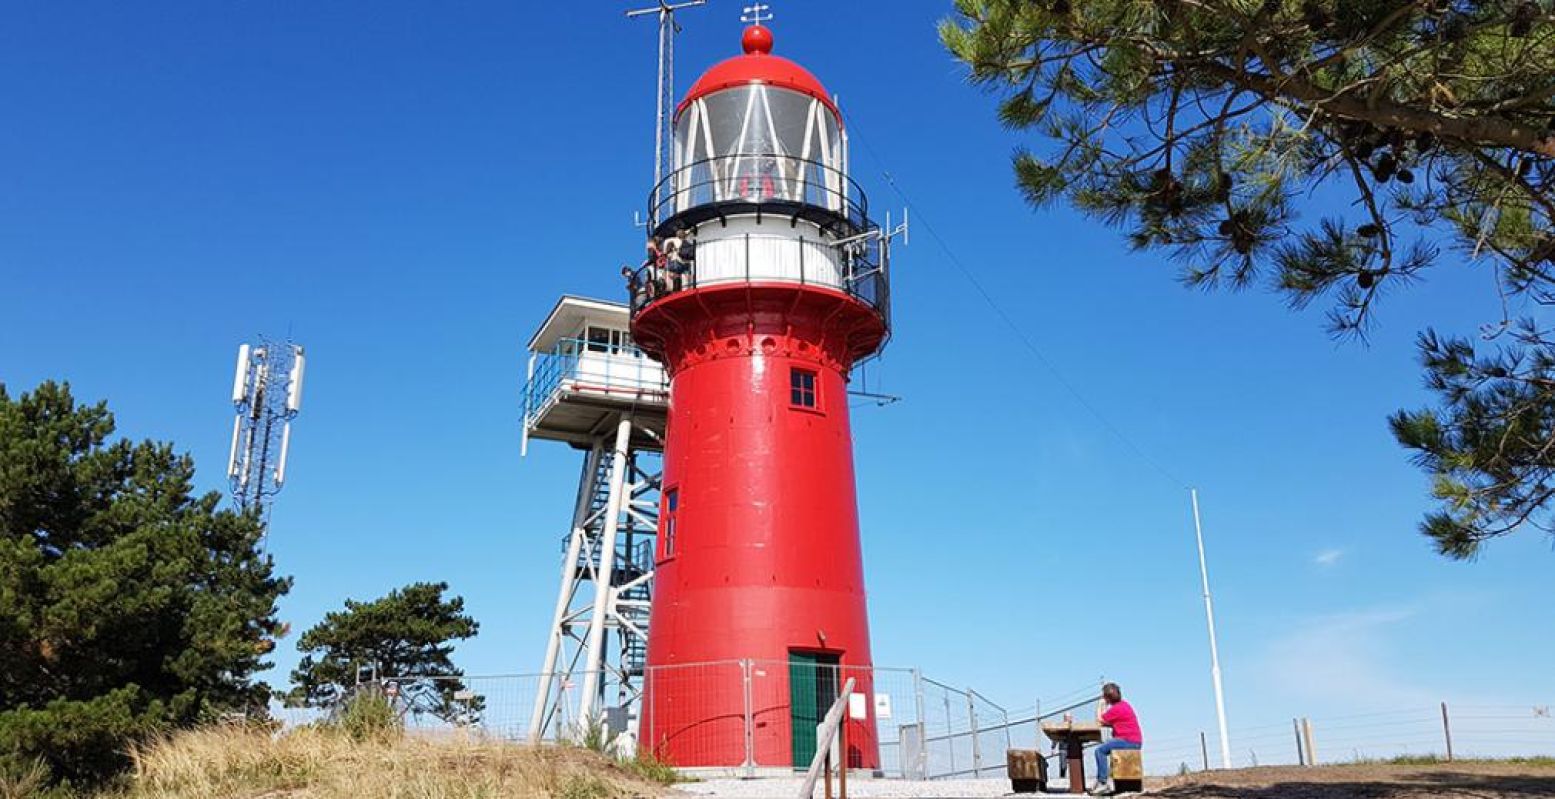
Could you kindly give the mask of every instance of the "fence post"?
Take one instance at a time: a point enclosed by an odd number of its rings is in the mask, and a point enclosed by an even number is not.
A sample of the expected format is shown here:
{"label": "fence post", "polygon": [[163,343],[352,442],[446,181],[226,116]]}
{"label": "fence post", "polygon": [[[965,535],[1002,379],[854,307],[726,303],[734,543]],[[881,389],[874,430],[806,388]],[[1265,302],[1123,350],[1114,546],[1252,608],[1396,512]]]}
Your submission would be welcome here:
{"label": "fence post", "polygon": [[979,734],[975,706],[975,696],[970,687],[967,691],[967,701],[971,731],[972,752],[973,760],[973,777],[980,777],[982,758],[980,749]]}
{"label": "fence post", "polygon": [[1452,762],[1454,758],[1453,746],[1449,720],[1447,704],[1442,701],[1441,706],[1442,721],[1446,748],[1446,758],[1448,762]]}
{"label": "fence post", "polygon": [[921,743],[918,755],[920,762],[918,769],[914,773],[920,774],[923,778],[927,778],[928,762],[928,746],[924,696],[921,672],[916,666],[912,671],[915,696],[915,708]]}
{"label": "fence post", "polygon": [[1314,744],[1313,728],[1309,718],[1303,718],[1302,721],[1306,751],[1307,758],[1310,765],[1317,765],[1318,759]]}
{"label": "fence post", "polygon": [[1201,750],[1203,761],[1203,771],[1209,771],[1209,761],[1207,745],[1207,738],[1204,732],[1200,731],[1201,746]]}
{"label": "fence post", "polygon": [[954,754],[955,747],[953,730],[951,722],[952,717],[948,690],[944,690],[942,695],[945,713],[946,725],[946,736],[949,758],[949,769],[951,773],[956,772]]}
{"label": "fence post", "polygon": [[1298,757],[1298,765],[1304,766],[1308,765],[1304,753],[1300,729],[1297,719],[1293,718],[1292,723],[1296,749],[1296,753]]}
{"label": "fence post", "polygon": [[743,685],[743,706],[744,728],[745,760],[746,775],[749,779],[754,777],[754,737],[752,691],[752,659],[741,660]]}

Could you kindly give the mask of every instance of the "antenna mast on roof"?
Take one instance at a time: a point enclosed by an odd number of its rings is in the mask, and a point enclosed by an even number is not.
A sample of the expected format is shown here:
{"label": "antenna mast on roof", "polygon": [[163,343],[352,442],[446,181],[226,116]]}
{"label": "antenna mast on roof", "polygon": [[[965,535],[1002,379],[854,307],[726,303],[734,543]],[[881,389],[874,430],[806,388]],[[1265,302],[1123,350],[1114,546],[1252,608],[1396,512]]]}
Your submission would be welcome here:
{"label": "antenna mast on roof", "polygon": [[689,0],[685,2],[671,3],[661,0],[655,7],[626,11],[628,19],[657,14],[659,24],[658,65],[658,92],[655,137],[655,160],[654,181],[655,191],[663,179],[667,165],[672,163],[673,133],[670,129],[672,111],[675,101],[674,74],[674,38],[680,29],[675,20],[675,11],[706,4],[707,0]]}

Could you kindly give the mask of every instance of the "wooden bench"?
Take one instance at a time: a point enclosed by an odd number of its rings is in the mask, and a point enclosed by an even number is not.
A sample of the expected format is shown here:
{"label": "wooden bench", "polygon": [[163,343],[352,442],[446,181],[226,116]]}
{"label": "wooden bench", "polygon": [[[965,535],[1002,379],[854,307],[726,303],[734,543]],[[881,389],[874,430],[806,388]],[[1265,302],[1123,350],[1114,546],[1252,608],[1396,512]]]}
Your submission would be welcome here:
{"label": "wooden bench", "polygon": [[1142,752],[1138,750],[1119,749],[1111,752],[1109,756],[1109,769],[1114,789],[1118,792],[1138,792],[1143,790],[1143,777]]}

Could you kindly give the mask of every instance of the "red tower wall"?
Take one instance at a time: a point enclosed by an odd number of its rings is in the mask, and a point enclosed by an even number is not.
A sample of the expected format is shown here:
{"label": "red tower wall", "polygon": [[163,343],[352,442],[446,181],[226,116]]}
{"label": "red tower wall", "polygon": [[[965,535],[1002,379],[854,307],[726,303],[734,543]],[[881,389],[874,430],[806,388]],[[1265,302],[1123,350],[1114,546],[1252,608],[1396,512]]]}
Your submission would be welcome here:
{"label": "red tower wall", "polygon": [[[875,351],[885,336],[884,324],[871,308],[837,291],[797,285],[739,286],[696,289],[666,298],[644,309],[633,326],[636,339],[666,363],[673,375],[662,487],[666,506],[673,495],[677,508],[662,511],[640,735],[643,744],[678,766],[735,766],[745,761],[744,718],[748,708],[754,719],[755,764],[778,767],[792,762],[789,666],[791,652],[838,656],[842,669],[838,685],[853,676],[856,691],[872,697],[871,664],[847,398],[847,375],[856,357]],[[878,740],[873,717],[849,723],[849,762],[860,769],[878,767]],[[794,407],[790,393],[792,368],[816,374],[817,409]],[[753,660],[748,693],[739,661]]]}

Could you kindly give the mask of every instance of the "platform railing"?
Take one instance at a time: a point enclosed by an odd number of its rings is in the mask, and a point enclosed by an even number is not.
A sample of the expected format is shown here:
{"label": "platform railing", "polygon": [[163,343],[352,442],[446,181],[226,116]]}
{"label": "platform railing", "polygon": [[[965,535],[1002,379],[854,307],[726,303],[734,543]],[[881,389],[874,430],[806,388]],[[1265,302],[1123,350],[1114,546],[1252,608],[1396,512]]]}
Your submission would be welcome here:
{"label": "platform railing", "polygon": [[[874,233],[853,237],[841,245],[827,239],[803,237],[792,239],[747,235],[696,241],[694,258],[688,262],[668,260],[661,264],[645,264],[631,271],[626,284],[633,317],[651,304],[679,292],[712,285],[789,283],[835,289],[855,298],[877,311],[890,330],[889,250],[879,234]],[[792,250],[774,258],[774,243]]]}
{"label": "platform railing", "polygon": [[871,226],[866,195],[860,186],[843,171],[819,162],[771,153],[738,153],[700,160],[679,167],[663,179],[650,193],[648,213],[652,228],[657,229],[675,217],[701,211],[712,218],[726,212],[741,212],[745,209],[760,213],[807,215],[810,209],[834,216],[856,232],[866,230]]}
{"label": "platform railing", "polygon": [[600,391],[606,393],[621,391],[636,394],[668,393],[668,380],[661,365],[633,345],[590,341],[584,339],[568,338],[558,341],[551,351],[537,357],[534,371],[524,389],[525,424],[530,424],[558,400],[563,389]]}

